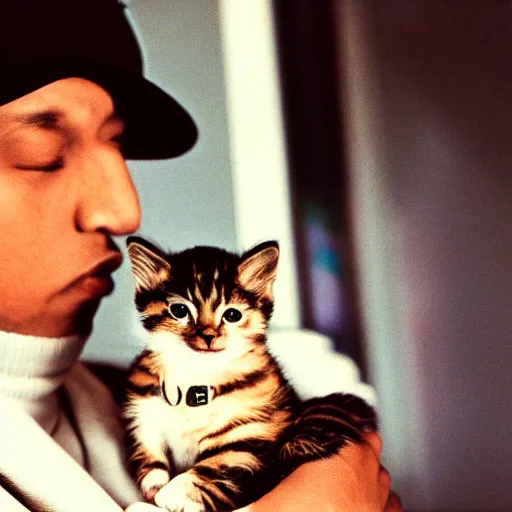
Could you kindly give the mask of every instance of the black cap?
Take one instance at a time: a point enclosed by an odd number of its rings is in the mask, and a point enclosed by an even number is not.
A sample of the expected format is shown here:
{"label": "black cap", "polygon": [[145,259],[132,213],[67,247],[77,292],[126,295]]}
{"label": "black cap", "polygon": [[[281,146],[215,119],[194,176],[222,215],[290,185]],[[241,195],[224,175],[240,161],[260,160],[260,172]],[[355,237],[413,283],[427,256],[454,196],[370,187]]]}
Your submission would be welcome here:
{"label": "black cap", "polygon": [[114,100],[116,112],[126,123],[124,153],[127,159],[162,159],[177,156],[189,150],[197,140],[197,129],[189,114],[168,94],[143,77],[143,64],[139,46],[124,13],[124,6],[116,0],[0,0],[0,106],[57,80],[73,77],[79,77],[93,81],[107,90]]}

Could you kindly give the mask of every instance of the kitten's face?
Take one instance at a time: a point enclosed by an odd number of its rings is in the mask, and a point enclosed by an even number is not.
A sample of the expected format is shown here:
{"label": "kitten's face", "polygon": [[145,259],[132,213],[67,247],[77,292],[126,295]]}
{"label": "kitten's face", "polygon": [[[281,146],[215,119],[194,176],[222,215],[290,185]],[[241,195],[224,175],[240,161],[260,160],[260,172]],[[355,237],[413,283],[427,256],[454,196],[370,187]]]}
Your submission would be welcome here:
{"label": "kitten's face", "polygon": [[277,243],[262,244],[241,257],[216,248],[199,247],[175,254],[166,254],[140,238],[130,238],[129,243],[129,252],[136,283],[136,302],[144,327],[153,334],[166,333],[165,339],[172,343],[178,343],[197,353],[210,354],[221,353],[235,357],[242,355],[265,341],[265,330],[272,311],[272,285],[275,278],[278,255]]}

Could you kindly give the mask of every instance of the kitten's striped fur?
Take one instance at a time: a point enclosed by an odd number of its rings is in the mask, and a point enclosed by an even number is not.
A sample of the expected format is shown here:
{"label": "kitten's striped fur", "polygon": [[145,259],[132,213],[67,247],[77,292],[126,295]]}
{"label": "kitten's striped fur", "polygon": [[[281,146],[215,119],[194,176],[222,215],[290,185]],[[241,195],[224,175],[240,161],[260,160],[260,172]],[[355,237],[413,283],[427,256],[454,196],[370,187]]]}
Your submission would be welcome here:
{"label": "kitten's striped fur", "polygon": [[[266,329],[273,310],[272,287],[277,271],[278,247],[275,242],[265,242],[240,256],[212,247],[197,247],[180,253],[168,254],[141,238],[131,237],[127,243],[136,284],[136,305],[148,334],[147,348],[134,362],[129,374],[124,412],[131,449],[131,466],[145,499],[169,510],[202,511],[234,510],[258,498],[301,463],[336,453],[348,442],[360,442],[362,431],[376,429],[374,411],[362,400],[351,395],[335,394],[301,403],[266,347]],[[195,407],[186,405],[184,395],[190,386],[206,386],[209,404]]]}

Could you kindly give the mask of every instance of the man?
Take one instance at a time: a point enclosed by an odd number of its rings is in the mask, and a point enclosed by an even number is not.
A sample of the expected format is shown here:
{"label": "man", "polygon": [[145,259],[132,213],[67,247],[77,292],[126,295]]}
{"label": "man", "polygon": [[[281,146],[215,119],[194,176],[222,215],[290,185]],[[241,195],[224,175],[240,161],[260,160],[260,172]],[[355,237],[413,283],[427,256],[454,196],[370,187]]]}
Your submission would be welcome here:
{"label": "man", "polygon": [[[0,67],[0,231],[2,239],[0,271],[0,510],[113,511],[129,505],[130,512],[156,508],[139,502],[138,493],[125,469],[121,430],[114,401],[105,387],[77,361],[102,297],[112,291],[111,273],[121,265],[121,255],[110,236],[132,234],[141,222],[138,200],[124,158],[170,158],[191,149],[198,133],[188,114],[170,97],[142,77],[140,52],[120,7],[115,0],[92,0],[82,3],[65,0],[18,0],[15,5],[0,5]],[[380,438],[371,434],[365,446],[350,446],[335,458],[303,465],[272,492],[244,511],[275,510],[385,510],[401,510],[390,490],[389,475],[379,467]]]}

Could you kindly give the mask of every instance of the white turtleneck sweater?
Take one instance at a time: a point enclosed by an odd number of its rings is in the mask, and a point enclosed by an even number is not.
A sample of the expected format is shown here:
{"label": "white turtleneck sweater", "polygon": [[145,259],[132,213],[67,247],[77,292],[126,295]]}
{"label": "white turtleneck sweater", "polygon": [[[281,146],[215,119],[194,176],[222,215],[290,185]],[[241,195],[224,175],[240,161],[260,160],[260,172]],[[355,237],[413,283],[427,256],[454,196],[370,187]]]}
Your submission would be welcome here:
{"label": "white turtleneck sweater", "polygon": [[[121,512],[121,508],[140,501],[140,497],[124,466],[123,435],[116,405],[108,389],[78,361],[86,340],[79,337],[57,338],[44,338],[0,332],[0,512],[18,512],[32,510],[59,512]],[[337,391],[351,392],[373,403],[375,398],[373,389],[360,381],[358,369],[350,359],[334,352],[328,338],[308,331],[291,330],[272,333],[269,337],[271,349],[281,362],[292,383],[303,398],[322,395]],[[145,505],[135,505],[130,512],[146,510]],[[22,499],[16,499],[16,491],[21,491]],[[301,347],[300,355],[296,349],[298,343]],[[27,509],[22,501],[29,502]]]}
{"label": "white turtleneck sweater", "polygon": [[77,337],[50,339],[0,332],[0,473],[4,488],[0,488],[0,511],[28,510],[13,498],[14,489],[24,494],[25,490],[32,496],[28,501],[37,503],[44,510],[59,512],[100,512],[121,511],[121,507],[140,500],[138,493],[125,469],[122,448],[122,430],[118,417],[118,409],[108,389],[77,361],[86,340]]}

